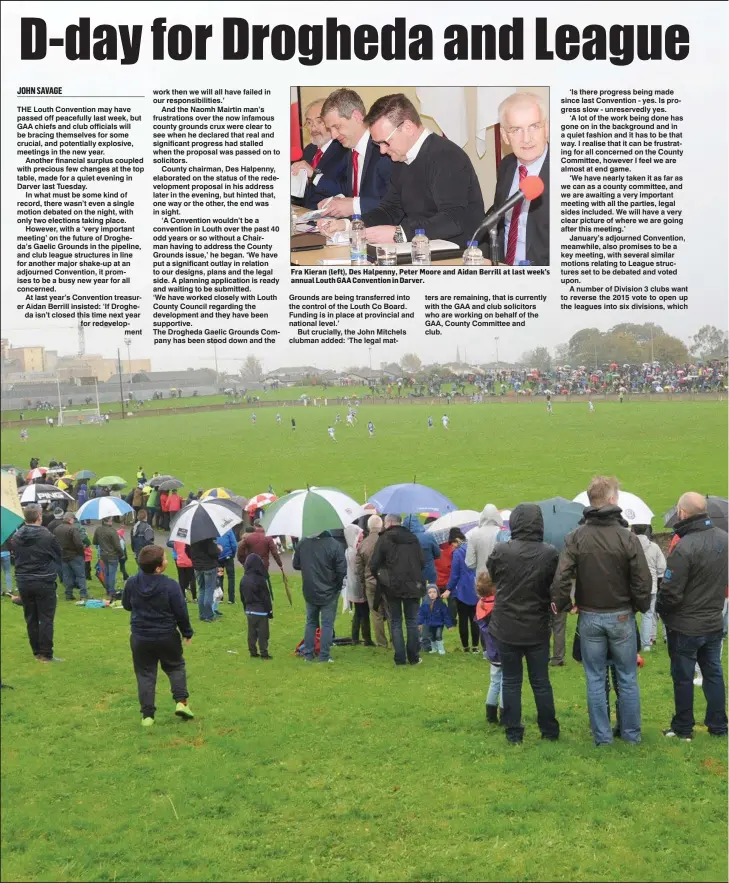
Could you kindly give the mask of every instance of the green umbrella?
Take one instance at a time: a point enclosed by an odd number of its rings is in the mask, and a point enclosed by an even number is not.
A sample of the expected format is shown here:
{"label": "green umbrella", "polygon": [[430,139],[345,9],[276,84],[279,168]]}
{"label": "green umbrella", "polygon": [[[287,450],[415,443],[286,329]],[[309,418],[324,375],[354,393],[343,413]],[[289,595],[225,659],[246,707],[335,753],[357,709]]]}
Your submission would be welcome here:
{"label": "green umbrella", "polygon": [[7,538],[22,524],[24,520],[17,490],[15,476],[3,470],[2,474],[0,520],[0,542],[4,543]]}
{"label": "green umbrella", "polygon": [[123,487],[127,485],[127,483],[121,476],[105,476],[96,480],[95,485],[103,487],[110,487],[114,486]]}
{"label": "green umbrella", "polygon": [[290,535],[300,537],[308,537],[315,536],[326,530],[341,529],[363,514],[362,507],[352,498],[335,488],[313,487],[306,490],[296,490],[280,498],[270,505],[262,521],[263,526],[267,535]]}
{"label": "green umbrella", "polygon": [[75,473],[74,473],[72,477],[75,481],[88,480],[92,479],[96,477],[96,473],[90,470],[81,470]]}

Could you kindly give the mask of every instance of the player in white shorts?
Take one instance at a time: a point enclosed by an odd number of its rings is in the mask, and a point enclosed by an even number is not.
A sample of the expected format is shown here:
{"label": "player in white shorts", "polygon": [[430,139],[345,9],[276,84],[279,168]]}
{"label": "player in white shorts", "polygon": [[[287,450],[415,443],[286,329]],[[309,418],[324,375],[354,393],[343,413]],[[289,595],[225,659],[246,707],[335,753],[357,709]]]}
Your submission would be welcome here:
{"label": "player in white shorts", "polygon": [[329,426],[331,427],[328,427],[328,432],[329,436],[332,440],[336,442],[335,434],[335,430],[334,427]]}
{"label": "player in white shorts", "polygon": [[444,429],[448,430],[449,424],[449,418],[447,415],[443,415],[442,420],[442,425]]}

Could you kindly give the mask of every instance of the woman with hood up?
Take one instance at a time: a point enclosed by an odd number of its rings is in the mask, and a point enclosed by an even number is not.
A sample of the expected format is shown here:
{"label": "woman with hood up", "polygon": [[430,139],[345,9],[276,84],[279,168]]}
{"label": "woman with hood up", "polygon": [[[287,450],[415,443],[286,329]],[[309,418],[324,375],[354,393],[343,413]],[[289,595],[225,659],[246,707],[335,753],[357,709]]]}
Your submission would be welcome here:
{"label": "woman with hood up", "polygon": [[345,600],[354,605],[354,613],[352,623],[352,644],[360,644],[360,630],[362,635],[362,643],[366,646],[374,646],[371,635],[369,608],[365,593],[365,588],[359,578],[356,567],[356,551],[364,536],[363,530],[357,524],[349,524],[344,529],[344,534],[347,545],[345,556],[347,567],[347,572],[344,586]]}
{"label": "woman with hood up", "polygon": [[503,528],[503,520],[497,508],[492,504],[487,504],[482,511],[479,518],[479,526],[468,533],[468,547],[465,562],[468,567],[475,571],[476,576],[487,569],[486,563],[494,548],[499,531]]}

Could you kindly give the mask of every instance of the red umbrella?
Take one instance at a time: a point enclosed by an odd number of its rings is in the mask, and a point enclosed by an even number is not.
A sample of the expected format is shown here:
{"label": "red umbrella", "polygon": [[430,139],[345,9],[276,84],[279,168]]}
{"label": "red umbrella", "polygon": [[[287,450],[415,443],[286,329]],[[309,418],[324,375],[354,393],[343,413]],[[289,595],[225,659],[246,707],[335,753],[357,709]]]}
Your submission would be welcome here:
{"label": "red umbrella", "polygon": [[48,470],[46,467],[37,467],[37,468],[30,470],[26,476],[26,481],[30,482],[43,477],[47,474]]}
{"label": "red umbrella", "polygon": [[276,495],[268,493],[264,493],[256,495],[249,500],[246,508],[249,513],[253,513],[256,510],[264,507],[279,499]]}

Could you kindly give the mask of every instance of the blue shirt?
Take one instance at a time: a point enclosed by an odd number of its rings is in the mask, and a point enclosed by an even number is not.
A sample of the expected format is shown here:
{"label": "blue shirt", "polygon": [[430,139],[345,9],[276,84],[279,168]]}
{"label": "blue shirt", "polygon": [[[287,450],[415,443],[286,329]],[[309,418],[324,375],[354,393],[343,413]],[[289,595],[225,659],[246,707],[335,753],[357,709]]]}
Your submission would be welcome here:
{"label": "blue shirt", "polygon": [[[529,211],[530,201],[525,199],[521,204],[521,210],[519,215],[517,241],[514,265],[526,260],[526,235]],[[548,144],[541,156],[530,164],[517,163],[509,192],[509,196],[513,195],[520,187],[519,169],[522,164],[527,168],[527,176],[539,176],[540,172],[550,146]],[[509,229],[514,208],[506,215],[504,227],[504,256],[508,248]]]}

